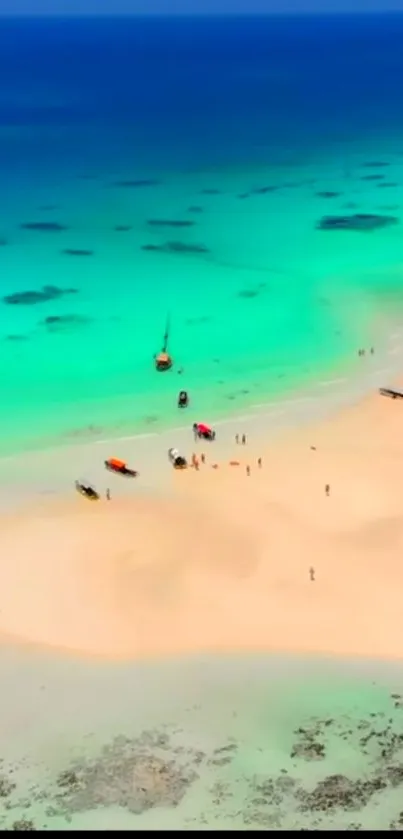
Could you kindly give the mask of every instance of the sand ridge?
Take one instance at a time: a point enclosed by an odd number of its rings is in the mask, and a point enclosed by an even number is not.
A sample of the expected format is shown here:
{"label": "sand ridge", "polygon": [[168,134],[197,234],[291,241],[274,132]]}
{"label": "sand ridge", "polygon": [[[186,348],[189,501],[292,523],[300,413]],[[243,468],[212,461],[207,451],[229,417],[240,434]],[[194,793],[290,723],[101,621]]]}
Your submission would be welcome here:
{"label": "sand ridge", "polygon": [[[400,657],[403,653],[403,619],[401,609],[403,518],[401,501],[402,405],[375,395],[319,424],[291,432],[264,448],[233,446],[241,466],[230,468],[226,457],[217,470],[211,468],[213,449],[207,449],[207,466],[174,477],[171,486],[159,494],[151,492],[90,504],[83,499],[47,500],[29,510],[3,515],[0,520],[0,631],[21,641],[53,646],[72,652],[116,658],[226,650],[262,649]],[[257,467],[258,452],[263,458],[263,468]],[[246,476],[246,463],[251,465],[251,477]],[[315,568],[315,581],[310,580],[310,568]]]}

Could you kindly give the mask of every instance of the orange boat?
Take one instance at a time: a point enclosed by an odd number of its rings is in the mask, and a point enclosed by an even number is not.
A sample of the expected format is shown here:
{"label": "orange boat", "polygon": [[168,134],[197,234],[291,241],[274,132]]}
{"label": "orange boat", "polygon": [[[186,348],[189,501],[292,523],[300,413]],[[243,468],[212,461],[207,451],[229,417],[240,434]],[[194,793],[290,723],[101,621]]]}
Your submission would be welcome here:
{"label": "orange boat", "polygon": [[104,461],[105,468],[109,471],[129,477],[136,477],[138,474],[138,472],[132,469],[128,468],[126,462],[116,458],[110,458]]}
{"label": "orange boat", "polygon": [[157,371],[164,371],[168,370],[172,367],[173,363],[172,357],[169,355],[168,350],[169,330],[170,324],[169,317],[168,315],[167,319],[165,332],[163,341],[163,345],[160,353],[155,356],[155,366]]}

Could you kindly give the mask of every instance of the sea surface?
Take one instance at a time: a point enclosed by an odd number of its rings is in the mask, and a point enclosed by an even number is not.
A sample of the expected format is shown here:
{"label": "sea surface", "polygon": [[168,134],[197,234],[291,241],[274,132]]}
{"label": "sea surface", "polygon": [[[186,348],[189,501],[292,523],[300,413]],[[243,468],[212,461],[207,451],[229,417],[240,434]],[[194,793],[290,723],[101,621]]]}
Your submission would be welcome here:
{"label": "sea surface", "polygon": [[137,664],[76,661],[37,651],[9,650],[0,651],[1,692],[0,701],[1,764],[0,769],[0,828],[5,829],[223,829],[401,829],[403,822],[402,799],[403,771],[403,673],[401,664],[252,655]]}
{"label": "sea surface", "polygon": [[[176,400],[179,389],[189,390],[194,418],[209,422],[349,369],[362,345],[368,349],[399,313],[402,301],[403,113],[403,16],[348,17],[112,19],[0,19],[0,309],[0,454],[67,442],[156,430],[178,423]],[[156,374],[152,357],[160,350],[168,314],[173,371]],[[325,216],[338,216],[338,229],[317,229]],[[356,214],[371,214],[374,219],[357,221]]]}

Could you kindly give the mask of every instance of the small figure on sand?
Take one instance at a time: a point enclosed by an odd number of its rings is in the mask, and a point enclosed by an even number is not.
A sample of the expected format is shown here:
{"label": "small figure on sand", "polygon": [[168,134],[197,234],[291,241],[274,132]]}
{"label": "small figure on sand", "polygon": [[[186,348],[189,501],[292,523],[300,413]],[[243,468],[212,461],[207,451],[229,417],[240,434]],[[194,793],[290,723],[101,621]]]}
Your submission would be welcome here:
{"label": "small figure on sand", "polygon": [[192,465],[196,470],[196,472],[199,468],[199,462],[197,457],[195,453],[193,453],[192,456]]}
{"label": "small figure on sand", "polygon": [[311,581],[315,581],[315,569],[311,566],[309,569],[309,576]]}
{"label": "small figure on sand", "polygon": [[250,476],[250,471],[251,473],[250,467],[248,464],[246,467],[246,472],[247,476]]}
{"label": "small figure on sand", "polygon": [[235,443],[238,444],[239,444],[239,436],[237,433],[235,436]]}
{"label": "small figure on sand", "polygon": [[203,452],[200,457],[202,465],[203,464],[205,464],[205,455]]}
{"label": "small figure on sand", "polygon": [[371,347],[370,350],[371,355],[375,354],[374,353],[374,347]]}
{"label": "small figure on sand", "polygon": [[108,487],[106,490],[106,500],[109,501],[111,500],[110,490]]}
{"label": "small figure on sand", "polygon": [[327,484],[325,486],[325,492],[326,496],[329,496],[330,494],[330,486],[331,485]]}
{"label": "small figure on sand", "polygon": [[241,439],[242,445],[245,445],[246,443],[246,436],[247,435],[243,434]]}
{"label": "small figure on sand", "polygon": [[262,468],[262,459],[260,456],[257,461],[258,467],[261,468]]}

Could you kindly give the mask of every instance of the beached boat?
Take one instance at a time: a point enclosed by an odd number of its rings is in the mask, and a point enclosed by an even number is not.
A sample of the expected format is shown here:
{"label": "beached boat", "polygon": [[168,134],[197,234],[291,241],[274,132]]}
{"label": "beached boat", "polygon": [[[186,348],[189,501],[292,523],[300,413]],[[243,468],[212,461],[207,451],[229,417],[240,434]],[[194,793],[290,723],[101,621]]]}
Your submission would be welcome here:
{"label": "beached boat", "polygon": [[168,352],[168,346],[170,327],[170,320],[168,315],[166,323],[166,327],[163,340],[163,345],[161,351],[155,357],[155,364],[156,370],[161,372],[168,370],[172,367],[173,363],[172,358]]}
{"label": "beached boat", "polygon": [[182,456],[176,448],[170,448],[168,451],[168,457],[172,465],[176,469],[183,469],[187,468],[187,463],[186,458]]}
{"label": "beached boat", "polygon": [[100,495],[90,483],[86,481],[81,481],[75,480],[75,487],[78,492],[89,500],[100,500]]}
{"label": "beached boat", "polygon": [[128,477],[135,477],[139,474],[137,471],[132,469],[127,466],[126,462],[116,458],[110,458],[104,461],[105,468],[109,471]]}
{"label": "beached boat", "polygon": [[214,441],[216,436],[216,432],[209,426],[203,423],[193,423],[193,431],[196,437],[200,439],[206,439],[204,440]]}
{"label": "beached boat", "polygon": [[187,392],[182,390],[179,394],[178,397],[178,407],[183,408],[187,407],[189,403],[189,397]]}

